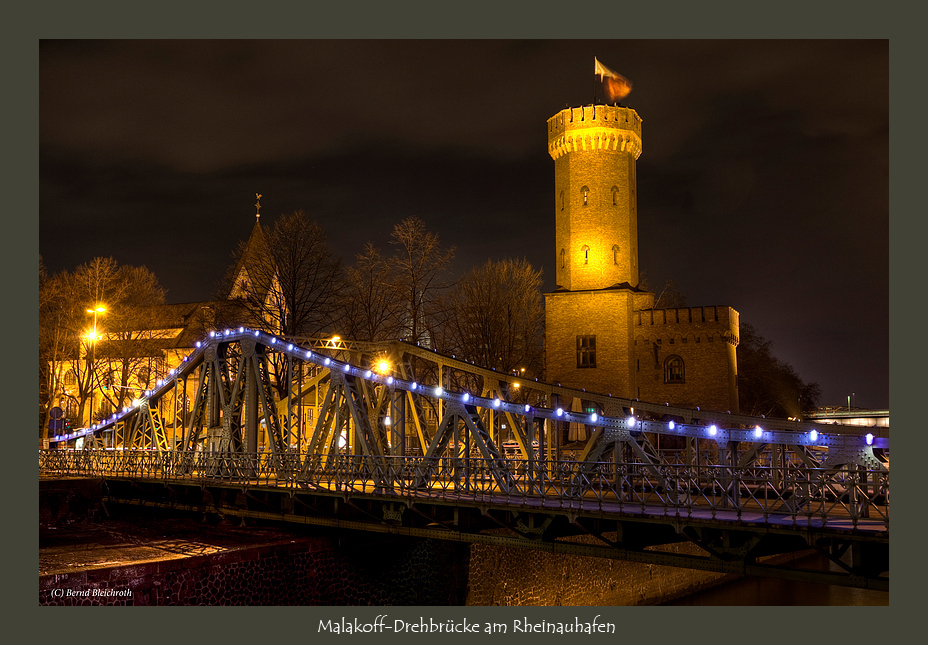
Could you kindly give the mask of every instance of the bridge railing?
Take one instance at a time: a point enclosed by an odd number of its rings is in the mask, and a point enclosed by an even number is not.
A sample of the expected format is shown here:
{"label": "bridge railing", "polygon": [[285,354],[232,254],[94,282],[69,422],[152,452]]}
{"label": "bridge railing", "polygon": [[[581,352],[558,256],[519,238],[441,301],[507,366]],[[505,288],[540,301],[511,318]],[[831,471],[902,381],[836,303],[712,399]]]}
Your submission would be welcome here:
{"label": "bridge railing", "polygon": [[343,454],[313,455],[295,453],[226,453],[142,450],[40,450],[40,473],[47,475],[79,475],[309,489],[343,495],[365,495],[407,498],[425,497],[453,502],[492,502],[504,505],[715,518],[790,518],[795,523],[849,520],[852,526],[867,518],[889,524],[889,471],[867,471],[856,467],[828,468],[753,466],[741,469],[715,465],[658,465],[635,463],[556,461],[529,461],[521,459],[440,458],[381,456],[377,458]]}

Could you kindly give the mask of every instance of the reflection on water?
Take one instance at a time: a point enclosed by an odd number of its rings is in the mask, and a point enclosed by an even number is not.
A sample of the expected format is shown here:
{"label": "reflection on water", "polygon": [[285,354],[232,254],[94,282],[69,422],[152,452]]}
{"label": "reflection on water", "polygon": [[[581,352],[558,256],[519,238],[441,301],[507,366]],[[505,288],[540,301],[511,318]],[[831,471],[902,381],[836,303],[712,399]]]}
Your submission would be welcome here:
{"label": "reflection on water", "polygon": [[[665,604],[669,606],[726,606],[781,605],[812,606],[887,606],[889,602],[889,593],[885,592],[771,578],[746,577],[713,589],[709,589]],[[797,561],[797,566],[835,570],[841,570],[823,556],[816,554]]]}

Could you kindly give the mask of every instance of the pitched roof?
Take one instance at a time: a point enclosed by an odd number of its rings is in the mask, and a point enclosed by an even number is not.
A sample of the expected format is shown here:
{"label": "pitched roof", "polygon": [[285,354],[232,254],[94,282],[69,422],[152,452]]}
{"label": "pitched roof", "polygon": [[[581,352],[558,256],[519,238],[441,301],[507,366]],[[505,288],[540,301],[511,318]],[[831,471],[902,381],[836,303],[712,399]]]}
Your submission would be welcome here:
{"label": "pitched roof", "polygon": [[261,268],[268,258],[268,249],[261,222],[257,217],[248,240],[233,273],[233,280],[226,298],[233,298],[236,291],[242,282],[243,278],[247,280],[255,290],[257,298],[264,298],[270,288],[269,272]]}

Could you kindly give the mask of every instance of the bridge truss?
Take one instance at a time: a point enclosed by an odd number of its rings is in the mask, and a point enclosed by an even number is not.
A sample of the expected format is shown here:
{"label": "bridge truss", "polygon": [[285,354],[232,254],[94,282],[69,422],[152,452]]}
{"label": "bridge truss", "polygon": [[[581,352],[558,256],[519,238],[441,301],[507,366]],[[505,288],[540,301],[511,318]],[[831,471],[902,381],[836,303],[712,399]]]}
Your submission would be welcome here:
{"label": "bridge truss", "polygon": [[[107,477],[112,490],[141,502],[202,509],[210,504],[228,514],[298,518],[301,522],[430,535],[567,551],[582,548],[570,539],[581,534],[599,542],[594,554],[716,570],[781,575],[887,589],[889,506],[888,431],[840,427],[681,408],[581,391],[501,373],[406,342],[368,343],[319,339],[285,340],[258,330],[239,328],[212,333],[179,366],[135,405],[97,425],[55,440],[63,447],[83,437],[85,451],[43,451],[41,464],[44,472],[79,472]],[[802,548],[818,549],[846,571],[838,576],[764,568],[758,557]],[[169,502],[153,493],[138,498],[139,480],[191,485],[186,495]],[[709,555],[696,561],[644,549],[673,541],[692,541]],[[265,495],[261,509],[228,493],[253,488]],[[570,424],[588,438],[579,444],[564,441]],[[136,492],[130,494],[114,482],[132,479]],[[304,513],[293,513],[292,499],[304,499]],[[841,556],[852,550],[853,566]],[[206,502],[207,485],[217,487]]]}

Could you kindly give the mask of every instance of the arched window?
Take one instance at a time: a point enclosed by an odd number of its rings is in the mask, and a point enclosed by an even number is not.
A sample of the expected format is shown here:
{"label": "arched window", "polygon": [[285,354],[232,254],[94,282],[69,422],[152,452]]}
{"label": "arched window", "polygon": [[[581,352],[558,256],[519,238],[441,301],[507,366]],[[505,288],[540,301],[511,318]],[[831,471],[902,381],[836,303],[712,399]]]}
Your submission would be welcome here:
{"label": "arched window", "polygon": [[680,356],[673,355],[664,360],[664,377],[665,383],[685,383],[685,378],[684,361]]}
{"label": "arched window", "polygon": [[565,268],[566,264],[566,253],[565,249],[561,249],[560,254],[560,266],[561,268]]}
{"label": "arched window", "polygon": [[586,245],[585,245],[581,248],[583,260],[583,264],[588,264],[589,260],[589,255],[590,247]]}
{"label": "arched window", "polygon": [[564,193],[562,190],[560,193],[560,209],[564,211],[565,205],[565,200]]}
{"label": "arched window", "polygon": [[615,265],[619,265],[619,246],[617,245],[613,245],[612,249],[613,253],[613,260]]}
{"label": "arched window", "polygon": [[587,186],[584,186],[581,190],[582,198],[582,203],[585,207],[588,203],[589,194],[590,190]]}
{"label": "arched window", "polygon": [[613,186],[611,190],[612,190],[612,202],[613,206],[617,206],[618,204],[618,188],[617,186]]}

